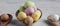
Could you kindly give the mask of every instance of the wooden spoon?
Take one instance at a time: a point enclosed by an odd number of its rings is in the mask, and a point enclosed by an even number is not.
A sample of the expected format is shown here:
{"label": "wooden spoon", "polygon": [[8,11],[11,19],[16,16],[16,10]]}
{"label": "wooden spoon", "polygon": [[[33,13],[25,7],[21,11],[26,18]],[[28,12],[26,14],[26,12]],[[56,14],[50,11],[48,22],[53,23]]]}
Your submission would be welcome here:
{"label": "wooden spoon", "polygon": [[[12,19],[12,15],[8,14],[7,15],[10,17],[6,20],[1,19],[1,26],[6,26],[10,23]],[[2,16],[3,14],[1,15]],[[4,15],[5,15],[5,14],[4,14]],[[1,18],[2,18],[2,17],[1,17]]]}
{"label": "wooden spoon", "polygon": [[53,25],[51,26],[60,26],[60,22],[58,21],[53,21],[50,16],[47,18],[49,23]]}

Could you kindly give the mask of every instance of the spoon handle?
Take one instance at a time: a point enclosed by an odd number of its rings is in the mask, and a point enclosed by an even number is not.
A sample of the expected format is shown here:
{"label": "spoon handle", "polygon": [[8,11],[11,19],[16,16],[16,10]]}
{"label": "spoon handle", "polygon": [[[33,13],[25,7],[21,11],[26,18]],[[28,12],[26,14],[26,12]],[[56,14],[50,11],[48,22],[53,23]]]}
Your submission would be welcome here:
{"label": "spoon handle", "polygon": [[7,26],[7,23],[9,22],[1,22],[1,26]]}
{"label": "spoon handle", "polygon": [[0,25],[2,26],[6,26],[8,25],[2,24]]}
{"label": "spoon handle", "polygon": [[60,18],[59,16],[59,20],[60,22]]}

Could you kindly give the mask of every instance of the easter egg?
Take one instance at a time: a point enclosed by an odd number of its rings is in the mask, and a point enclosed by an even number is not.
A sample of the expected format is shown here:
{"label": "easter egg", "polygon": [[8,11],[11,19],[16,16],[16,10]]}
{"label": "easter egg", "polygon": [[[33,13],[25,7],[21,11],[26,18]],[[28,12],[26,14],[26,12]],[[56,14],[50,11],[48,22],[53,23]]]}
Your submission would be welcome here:
{"label": "easter egg", "polygon": [[9,19],[9,15],[7,14],[2,14],[1,17],[2,20],[8,20]]}
{"label": "easter egg", "polygon": [[53,21],[59,21],[59,15],[55,14],[53,15],[49,15],[48,18],[49,19]]}
{"label": "easter egg", "polygon": [[38,21],[41,15],[41,12],[38,10],[36,10],[33,14],[32,12],[32,17],[34,21]]}
{"label": "easter egg", "polygon": [[19,9],[19,11],[24,11],[25,10],[24,6],[21,6]]}
{"label": "easter egg", "polygon": [[25,8],[30,7],[34,7],[35,5],[35,3],[31,1],[27,1],[24,5]]}
{"label": "easter egg", "polygon": [[34,8],[30,7],[29,7],[25,9],[25,13],[28,15],[32,14],[34,12]]}
{"label": "easter egg", "polygon": [[33,22],[33,18],[31,16],[27,16],[26,20],[25,18],[25,23],[28,24],[34,23]]}
{"label": "easter egg", "polygon": [[26,13],[22,12],[19,12],[18,17],[17,15],[18,20],[22,20],[21,21],[25,19],[27,17]]}

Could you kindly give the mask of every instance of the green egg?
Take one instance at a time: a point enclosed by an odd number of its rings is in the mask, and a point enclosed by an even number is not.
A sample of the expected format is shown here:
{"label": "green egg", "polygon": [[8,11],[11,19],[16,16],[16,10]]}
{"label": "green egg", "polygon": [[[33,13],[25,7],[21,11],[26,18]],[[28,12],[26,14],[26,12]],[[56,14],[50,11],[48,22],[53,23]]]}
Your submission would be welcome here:
{"label": "green egg", "polygon": [[19,11],[24,11],[25,10],[24,6],[21,6],[19,9]]}
{"label": "green egg", "polygon": [[31,1],[27,1],[24,6],[25,8],[28,7],[34,7],[35,5],[35,3]]}

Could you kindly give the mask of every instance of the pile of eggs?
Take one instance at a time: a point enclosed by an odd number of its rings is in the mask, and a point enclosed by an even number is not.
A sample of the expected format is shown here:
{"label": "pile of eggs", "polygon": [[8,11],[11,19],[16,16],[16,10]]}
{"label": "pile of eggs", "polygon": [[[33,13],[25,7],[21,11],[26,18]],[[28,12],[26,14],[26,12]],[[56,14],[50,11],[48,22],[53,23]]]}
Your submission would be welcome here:
{"label": "pile of eggs", "polygon": [[17,18],[18,20],[26,23],[29,22],[30,23],[38,21],[41,17],[40,16],[42,15],[40,10],[36,7],[34,2],[30,1],[28,1],[23,5],[25,6],[21,6],[19,9],[19,12],[17,16]]}

